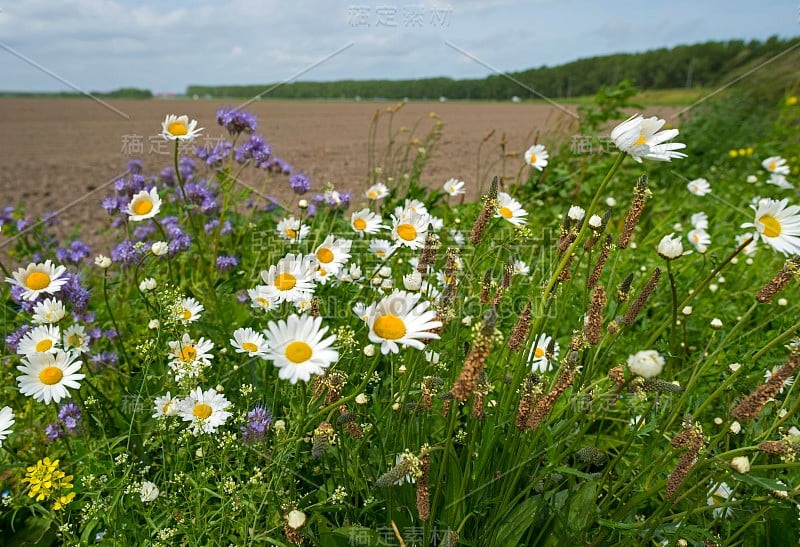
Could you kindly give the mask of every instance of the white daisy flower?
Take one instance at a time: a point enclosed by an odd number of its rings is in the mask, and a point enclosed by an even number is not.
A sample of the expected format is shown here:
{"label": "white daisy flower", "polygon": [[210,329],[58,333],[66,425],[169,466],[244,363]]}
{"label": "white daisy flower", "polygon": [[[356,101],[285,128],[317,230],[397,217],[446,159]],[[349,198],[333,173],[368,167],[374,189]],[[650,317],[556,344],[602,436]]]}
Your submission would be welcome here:
{"label": "white daisy flower", "polygon": [[379,258],[384,259],[388,257],[392,252],[395,248],[393,244],[390,241],[381,239],[371,240],[368,251],[374,254]]}
{"label": "white daisy flower", "polygon": [[522,207],[520,203],[514,199],[508,194],[504,192],[498,192],[498,207],[494,216],[496,218],[504,218],[516,226],[522,225],[526,224],[526,219],[527,213]]}
{"label": "white daisy flower", "polygon": [[191,338],[188,333],[184,333],[181,339],[177,341],[169,341],[170,352],[166,355],[173,358],[169,365],[177,381],[185,376],[192,377],[197,377],[203,369],[211,365],[211,360],[214,356],[209,353],[214,347],[213,342],[206,340],[202,337],[196,341]]}
{"label": "white daisy flower", "polygon": [[394,213],[395,217],[403,219],[407,216],[414,214],[423,215],[428,215],[429,212],[426,206],[422,201],[415,199],[406,199],[403,207],[396,207]]}
{"label": "white daisy flower", "polygon": [[664,236],[659,243],[657,247],[657,253],[662,257],[668,260],[673,260],[683,255],[683,248],[680,236],[676,237],[674,233]]}
{"label": "white daisy flower", "polygon": [[795,187],[786,179],[785,175],[778,173],[772,173],[770,177],[766,182],[769,184],[777,186],[783,189],[792,189]]}
{"label": "white daisy flower", "polygon": [[515,260],[513,264],[513,273],[516,275],[527,275],[530,273],[530,269],[528,265],[524,261],[520,260]]}
{"label": "white daisy flower", "polygon": [[711,239],[709,234],[705,231],[701,229],[693,229],[687,234],[687,238],[691,244],[695,247],[698,252],[702,254],[706,252],[708,247],[711,243]]}
{"label": "white daisy flower", "polygon": [[0,409],[0,447],[2,447],[3,442],[11,432],[11,427],[15,422],[13,411],[10,407],[6,406]]}
{"label": "white daisy flower", "polygon": [[790,172],[789,166],[787,164],[787,160],[779,156],[771,156],[762,161],[762,166],[768,171],[773,174],[788,175]]}
{"label": "white daisy flower", "polygon": [[430,301],[424,301],[420,302],[421,294],[402,291],[397,291],[385,297],[375,305],[370,314],[367,323],[370,329],[369,338],[372,343],[381,343],[381,352],[385,354],[399,352],[399,345],[406,345],[422,350],[425,346],[421,339],[439,339],[439,335],[430,331],[442,326],[442,322],[438,320],[436,312],[430,309]]}
{"label": "white daisy flower", "polygon": [[277,322],[270,321],[264,333],[269,347],[266,358],[272,361],[275,366],[279,368],[279,378],[288,379],[293,385],[299,380],[308,382],[312,374],[321,375],[332,364],[338,360],[339,355],[335,348],[331,348],[337,337],[333,335],[323,338],[328,330],[328,326],[322,327],[322,317],[300,316],[293,314],[286,319]]}
{"label": "white daisy flower", "polygon": [[746,255],[753,255],[757,250],[757,244],[758,238],[751,233],[741,234],[736,236],[735,239],[737,246],[742,245],[746,240],[751,239],[750,243],[746,245],[742,251]]}
{"label": "white daisy flower", "polygon": [[439,232],[444,226],[444,221],[442,218],[428,215],[428,223],[431,228],[433,232]]}
{"label": "white daisy flower", "polygon": [[[730,500],[734,502],[735,498],[730,498],[732,491],[730,487],[723,481],[710,491],[707,503],[710,506],[714,506],[722,504]],[[729,507],[725,508],[715,508],[712,512],[714,518],[725,517],[730,517],[733,513],[732,508]]]}
{"label": "white daisy flower", "polygon": [[800,206],[795,205],[789,206],[789,199],[784,199],[780,201],[769,199],[761,199],[755,207],[755,214],[754,223],[746,223],[742,225],[743,228],[756,227],[756,237],[759,237],[777,251],[787,255],[795,255],[800,254],[800,213]]}
{"label": "white daisy flower", "polygon": [[47,324],[56,323],[62,319],[66,314],[66,310],[63,304],[60,300],[53,298],[49,298],[36,304],[33,309],[33,315],[32,319],[35,324]]}
{"label": "white daisy flower", "polygon": [[[527,362],[531,367],[533,372],[543,373],[547,372],[550,361],[547,355],[547,350],[553,338],[543,333],[537,339],[535,344],[531,349],[527,357]],[[559,344],[555,341],[553,355],[553,360],[558,359],[559,348]]]}
{"label": "white daisy flower", "polygon": [[548,163],[549,154],[544,146],[540,144],[532,145],[525,153],[524,156],[526,163],[530,166],[535,168],[541,172]]}
{"label": "white daisy flower", "polygon": [[126,212],[129,216],[129,220],[136,222],[152,218],[160,212],[162,202],[157,192],[156,186],[148,190],[143,190],[134,195],[127,207]]}
{"label": "white daisy flower", "polygon": [[278,236],[284,239],[295,241],[299,241],[305,239],[309,233],[310,227],[303,224],[297,219],[292,216],[290,216],[278,222],[276,229]]}
{"label": "white daisy flower", "polygon": [[704,178],[698,178],[691,181],[687,184],[687,189],[693,194],[699,196],[704,196],[711,193],[711,187],[709,182]]}
{"label": "white daisy flower", "polygon": [[366,323],[376,304],[367,305],[362,302],[357,302],[352,309],[353,313]]}
{"label": "white daisy flower", "polygon": [[251,327],[237,329],[233,333],[233,338],[229,340],[232,346],[236,349],[236,353],[247,353],[249,357],[258,357],[262,359],[266,359],[266,352],[268,348],[266,341],[263,335],[255,331]]}
{"label": "white daisy flower", "polygon": [[61,337],[59,327],[54,325],[43,325],[34,328],[26,334],[20,340],[18,344],[17,351],[18,355],[29,356],[37,354],[56,353],[59,349]]}
{"label": "white daisy flower", "polygon": [[618,148],[624,152],[629,153],[637,162],[642,163],[642,158],[661,161],[670,161],[674,158],[685,158],[686,154],[675,151],[687,147],[682,143],[671,143],[665,142],[676,137],[680,132],[676,129],[661,130],[666,121],[655,117],[645,118],[639,114],[633,116],[613,129],[610,136]]}
{"label": "white daisy flower", "polygon": [[362,237],[366,234],[374,234],[386,227],[382,222],[382,217],[366,208],[352,213],[350,225],[352,229]]}
{"label": "white daisy flower", "polygon": [[102,254],[98,255],[94,258],[94,264],[102,269],[106,269],[110,267],[112,263],[112,259]]}
{"label": "white daisy flower", "polygon": [[292,254],[291,253],[280,259],[276,265],[272,265],[269,269],[261,272],[261,277],[265,284],[267,295],[278,303],[286,301],[292,302],[301,299],[307,299],[314,293],[315,287],[312,277],[312,257]]}
{"label": "white daisy flower", "polygon": [[12,274],[13,278],[5,278],[5,281],[23,288],[22,298],[26,300],[33,301],[37,299],[41,293],[53,294],[57,293],[67,281],[67,277],[63,277],[67,269],[63,266],[54,266],[50,260],[47,260],[43,263],[31,263],[25,268],[20,268]]}
{"label": "white daisy flower", "polygon": [[199,135],[203,128],[196,128],[197,124],[196,120],[189,120],[188,116],[184,115],[179,116],[172,114],[168,114],[162,124],[162,131],[161,135],[165,140],[191,141]]}
{"label": "white daisy flower", "polygon": [[16,367],[23,374],[16,377],[22,395],[31,396],[36,400],[48,404],[52,401],[56,403],[69,395],[67,388],[80,389],[78,381],[84,378],[84,374],[76,373],[81,369],[82,361],[76,360],[77,354],[72,352],[59,350],[55,353],[41,353],[25,356],[22,361],[23,365]]}
{"label": "white daisy flower", "polygon": [[389,191],[387,186],[383,182],[378,182],[369,187],[365,193],[365,197],[371,200],[376,200],[381,199],[389,195]]}
{"label": "white daisy flower", "polygon": [[464,245],[466,241],[465,235],[461,232],[454,229],[449,230],[449,234],[455,245],[460,247]]}
{"label": "white daisy flower", "polygon": [[203,392],[201,387],[196,387],[178,406],[178,415],[185,421],[189,422],[192,433],[196,436],[202,433],[215,433],[218,427],[225,424],[226,420],[232,415],[227,409],[231,404],[223,395],[212,389]]}
{"label": "white daisy flower", "polygon": [[246,291],[251,301],[251,307],[265,311],[270,311],[274,309],[278,306],[278,302],[277,297],[271,294],[266,285],[258,285],[255,287]]}
{"label": "white daisy flower", "polygon": [[196,321],[201,318],[201,313],[204,309],[204,306],[195,299],[191,297],[182,298],[180,305],[181,309],[178,313],[178,319],[185,325]]}
{"label": "white daisy flower", "polygon": [[405,213],[399,216],[392,215],[393,224],[392,233],[392,237],[398,245],[408,247],[412,249],[419,249],[423,247],[427,233],[429,217],[427,214],[410,212],[412,213]]}
{"label": "white daisy flower", "polygon": [[697,212],[699,213],[692,214],[690,218],[690,223],[695,229],[700,230],[707,230],[709,226],[709,223],[707,214],[703,212]]}
{"label": "white daisy flower", "polygon": [[178,414],[179,408],[181,401],[178,397],[172,397],[169,391],[166,394],[156,398],[154,404],[155,411],[152,417],[156,419],[170,416],[174,416]]}
{"label": "white daisy flower", "polygon": [[465,182],[459,180],[455,178],[450,178],[444,183],[443,188],[444,192],[451,196],[456,196],[465,194]]}
{"label": "white daisy flower", "polygon": [[336,238],[332,235],[328,235],[322,243],[316,249],[314,255],[318,265],[324,267],[327,271],[335,273],[343,266],[344,266],[351,257],[350,252],[352,244],[351,240],[343,238]]}
{"label": "white daisy flower", "polygon": [[63,344],[65,349],[70,349],[80,353],[86,353],[90,350],[86,334],[85,327],[82,325],[74,324],[63,331]]}

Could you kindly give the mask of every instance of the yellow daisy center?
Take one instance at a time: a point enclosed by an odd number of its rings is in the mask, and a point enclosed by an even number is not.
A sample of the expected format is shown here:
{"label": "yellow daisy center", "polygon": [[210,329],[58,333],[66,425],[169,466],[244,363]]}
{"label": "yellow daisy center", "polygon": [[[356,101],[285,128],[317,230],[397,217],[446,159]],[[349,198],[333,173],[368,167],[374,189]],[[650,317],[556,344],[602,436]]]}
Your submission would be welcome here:
{"label": "yellow daisy center", "polygon": [[143,215],[147,214],[152,211],[153,207],[153,203],[147,199],[142,199],[134,204],[133,210],[136,215]]}
{"label": "yellow daisy center", "polygon": [[258,351],[258,347],[255,343],[251,342],[245,342],[241,344],[242,349],[243,349],[249,352],[254,352]]}
{"label": "yellow daisy center", "polygon": [[197,350],[192,346],[188,346],[181,349],[179,359],[180,357],[181,361],[188,362],[192,361],[196,358],[197,354]]}
{"label": "yellow daisy center", "polygon": [[406,241],[414,241],[417,237],[417,231],[413,225],[405,223],[398,225],[397,229],[397,233],[399,237]]}
{"label": "yellow daisy center", "polygon": [[640,135],[636,142],[635,141],[634,146],[644,145],[647,144],[646,138],[645,137],[643,133],[640,133]]}
{"label": "yellow daisy center", "polygon": [[332,262],[334,258],[334,254],[331,250],[326,248],[321,248],[323,249],[318,250],[316,254],[318,260],[323,263],[328,263]]}
{"label": "yellow daisy center", "polygon": [[327,275],[328,273],[325,269],[320,267],[318,271],[318,274],[323,277]]}
{"label": "yellow daisy center", "polygon": [[199,419],[206,419],[211,416],[213,410],[211,406],[205,403],[201,403],[194,406],[193,415]]}
{"label": "yellow daisy center", "polygon": [[77,347],[81,347],[82,343],[82,338],[81,336],[77,334],[72,334],[74,335],[69,336],[67,340],[67,342],[70,346]]}
{"label": "yellow daisy center", "polygon": [[772,161],[769,165],[768,169],[771,171],[773,171],[775,170],[777,166],[775,161]]}
{"label": "yellow daisy center", "polygon": [[189,320],[192,316],[192,312],[188,309],[184,308],[182,312],[180,313],[181,319],[185,320]]}
{"label": "yellow daisy center", "polygon": [[358,230],[361,231],[367,228],[367,222],[363,219],[362,218],[358,218],[353,221],[353,227]]}
{"label": "yellow daisy center", "polygon": [[536,358],[540,358],[544,356],[545,355],[545,351],[544,349],[540,347],[536,347],[534,353],[534,357]]}
{"label": "yellow daisy center", "polygon": [[537,160],[537,158],[535,154],[531,154],[530,157],[530,161],[529,159],[530,164],[535,164]]}
{"label": "yellow daisy center", "polygon": [[763,235],[767,237],[778,237],[781,233],[781,226],[780,222],[773,217],[769,215],[765,215],[759,218],[759,220],[764,226]]}
{"label": "yellow daisy center", "polygon": [[288,344],[285,350],[285,355],[288,360],[296,364],[302,363],[308,360],[312,355],[312,348],[306,343],[302,341],[295,341]]}
{"label": "yellow daisy center", "polygon": [[162,413],[166,415],[169,411],[169,409],[172,403],[172,401],[169,401],[164,405],[162,409]]}
{"label": "yellow daisy center", "polygon": [[285,231],[286,235],[290,237],[289,238],[293,239],[297,237],[297,231],[291,228],[287,228]]}
{"label": "yellow daisy center", "polygon": [[376,249],[376,254],[380,257],[384,257],[386,256],[386,252],[383,250],[382,249],[378,249],[377,251]]}
{"label": "yellow daisy center", "polygon": [[28,275],[25,280],[25,284],[28,289],[35,290],[41,290],[45,288],[49,285],[51,280],[49,275],[43,272],[35,271]]}
{"label": "yellow daisy center", "polygon": [[283,273],[278,275],[275,279],[274,285],[278,290],[285,291],[290,290],[295,287],[296,283],[296,278],[291,274],[287,273]]}
{"label": "yellow daisy center", "polygon": [[373,198],[371,199],[376,199],[377,197],[377,192],[373,191],[371,191],[368,193],[368,197]]}
{"label": "yellow daisy center", "polygon": [[257,298],[256,301],[259,304],[263,307],[269,307],[269,301],[265,298]]}
{"label": "yellow daisy center", "polygon": [[40,372],[39,377],[40,382],[46,385],[53,385],[59,383],[63,377],[63,371],[59,368],[54,366],[50,366],[45,368]]}
{"label": "yellow daisy center", "polygon": [[43,339],[36,344],[35,349],[38,352],[45,352],[52,348],[52,341],[49,339]]}
{"label": "yellow daisy center", "polygon": [[167,130],[169,133],[175,136],[182,136],[187,134],[188,132],[186,125],[180,122],[173,122],[168,125]]}
{"label": "yellow daisy center", "polygon": [[498,213],[502,216],[507,219],[509,219],[513,217],[513,212],[507,207],[504,206],[499,208]]}
{"label": "yellow daisy center", "polygon": [[391,314],[386,314],[377,318],[373,324],[373,329],[376,335],[387,340],[396,340],[402,338],[406,333],[406,326],[402,319],[395,315]]}

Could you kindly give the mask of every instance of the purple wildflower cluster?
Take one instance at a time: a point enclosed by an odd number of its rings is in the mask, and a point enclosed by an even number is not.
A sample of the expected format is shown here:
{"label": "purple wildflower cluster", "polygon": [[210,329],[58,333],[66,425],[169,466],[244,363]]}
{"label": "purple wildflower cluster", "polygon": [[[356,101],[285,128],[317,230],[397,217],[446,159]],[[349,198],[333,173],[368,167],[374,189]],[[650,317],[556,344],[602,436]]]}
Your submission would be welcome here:
{"label": "purple wildflower cluster", "polygon": [[302,173],[296,173],[289,178],[289,183],[293,191],[297,194],[301,195],[309,191],[311,186],[309,177]]}
{"label": "purple wildflower cluster", "polygon": [[316,194],[312,196],[312,201],[315,205],[320,206],[325,205],[334,210],[341,209],[347,209],[350,204],[352,194],[348,192],[339,192],[335,190],[330,190],[322,194]]}
{"label": "purple wildflower cluster", "polygon": [[58,421],[47,425],[45,431],[46,435],[51,442],[69,435],[78,435],[81,431],[81,422],[82,416],[79,408],[75,403],[70,402],[62,404],[58,414]]}
{"label": "purple wildflower cluster", "polygon": [[247,423],[241,427],[242,439],[245,444],[251,444],[263,442],[267,432],[273,420],[270,410],[263,406],[259,405],[247,413]]}
{"label": "purple wildflower cluster", "polygon": [[59,262],[69,262],[77,265],[90,256],[90,248],[85,244],[79,240],[75,240],[70,243],[69,247],[59,247],[56,251],[56,257]]}
{"label": "purple wildflower cluster", "polygon": [[145,254],[148,246],[135,243],[129,240],[125,240],[115,246],[111,252],[111,259],[115,262],[121,263],[125,267],[131,267],[138,263]]}
{"label": "purple wildflower cluster", "polygon": [[219,255],[216,260],[216,267],[218,271],[223,272],[228,272],[234,270],[238,265],[238,260],[235,256]]}
{"label": "purple wildflower cluster", "polygon": [[251,133],[257,128],[257,122],[256,118],[252,113],[236,108],[228,106],[218,110],[216,114],[218,124],[226,128],[231,136],[235,137],[242,133]]}

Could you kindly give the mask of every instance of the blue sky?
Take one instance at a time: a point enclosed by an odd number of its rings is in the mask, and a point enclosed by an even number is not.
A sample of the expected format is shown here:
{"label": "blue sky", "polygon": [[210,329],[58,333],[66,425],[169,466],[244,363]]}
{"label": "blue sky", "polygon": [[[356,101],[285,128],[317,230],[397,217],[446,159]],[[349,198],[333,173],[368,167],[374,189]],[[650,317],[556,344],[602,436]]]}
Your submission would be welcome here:
{"label": "blue sky", "polygon": [[314,65],[300,80],[317,80],[430,77],[483,78],[493,71],[446,44],[450,43],[498,71],[514,71],[610,53],[633,52],[710,40],[786,38],[800,35],[800,0],[722,1],[675,0],[670,2],[547,0],[360,1],[196,0],[133,1],[113,0],[0,0],[0,90],[47,91],[71,90],[63,79],[85,90],[106,91],[122,87],[143,87],[158,92],[183,92],[188,84],[259,84],[283,81]]}

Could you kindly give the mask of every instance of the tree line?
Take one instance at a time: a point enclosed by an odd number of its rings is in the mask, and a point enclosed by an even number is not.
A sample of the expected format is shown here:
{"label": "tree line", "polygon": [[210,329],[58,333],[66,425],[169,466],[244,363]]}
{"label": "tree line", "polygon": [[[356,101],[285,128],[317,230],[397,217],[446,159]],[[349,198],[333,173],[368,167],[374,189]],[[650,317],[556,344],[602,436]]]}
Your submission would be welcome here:
{"label": "tree line", "polygon": [[[631,80],[640,90],[709,87],[725,83],[744,68],[783,52],[799,42],[800,38],[783,39],[774,36],[764,41],[752,40],[711,41],[698,44],[656,49],[640,53],[615,54],[582,59],[554,67],[545,66],[508,74],[513,80],[503,75],[491,75],[482,79],[429,78],[413,80],[345,80],[329,82],[301,81],[278,86],[270,91],[269,98],[303,99],[351,99],[359,97],[366,99],[384,98],[388,100],[412,99],[435,100],[441,97],[457,100],[508,100],[516,96],[525,99],[537,98],[537,93],[552,98],[566,98],[591,95],[604,86],[615,85],[624,80]],[[256,96],[275,84],[224,86],[189,85],[186,95],[204,98],[239,98]]]}

